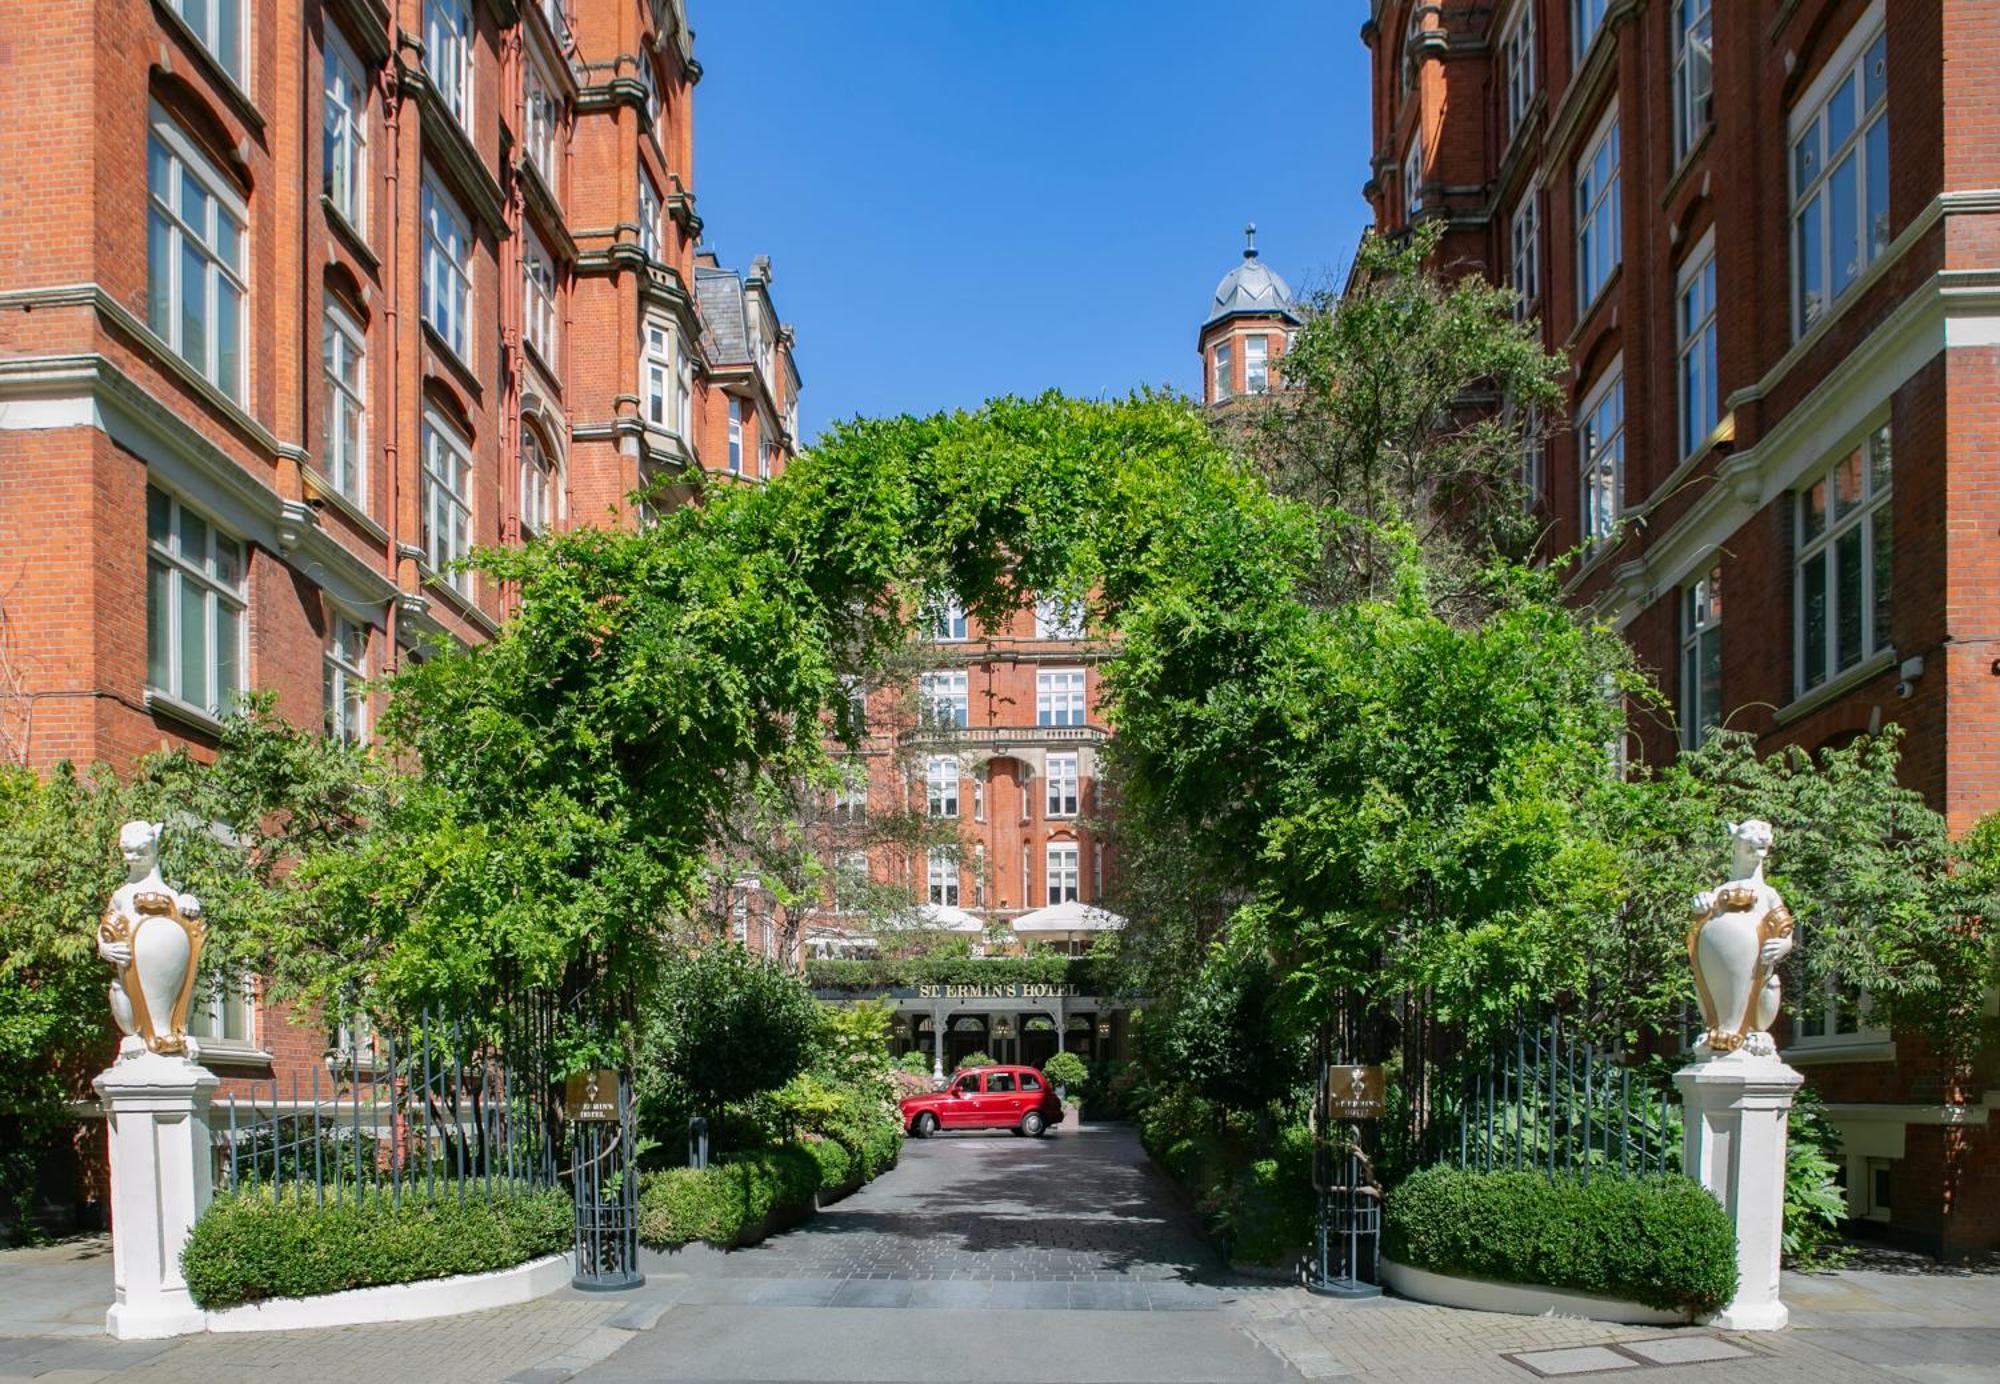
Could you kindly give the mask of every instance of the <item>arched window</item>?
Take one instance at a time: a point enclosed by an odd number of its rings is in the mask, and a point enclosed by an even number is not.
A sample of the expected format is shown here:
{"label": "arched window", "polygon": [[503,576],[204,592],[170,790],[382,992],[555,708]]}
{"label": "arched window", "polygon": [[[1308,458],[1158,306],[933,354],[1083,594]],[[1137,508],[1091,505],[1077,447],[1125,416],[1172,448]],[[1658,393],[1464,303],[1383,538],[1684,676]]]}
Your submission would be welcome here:
{"label": "arched window", "polygon": [[538,433],[531,427],[523,427],[520,481],[520,520],[524,538],[547,533],[554,514],[553,499],[553,468]]}

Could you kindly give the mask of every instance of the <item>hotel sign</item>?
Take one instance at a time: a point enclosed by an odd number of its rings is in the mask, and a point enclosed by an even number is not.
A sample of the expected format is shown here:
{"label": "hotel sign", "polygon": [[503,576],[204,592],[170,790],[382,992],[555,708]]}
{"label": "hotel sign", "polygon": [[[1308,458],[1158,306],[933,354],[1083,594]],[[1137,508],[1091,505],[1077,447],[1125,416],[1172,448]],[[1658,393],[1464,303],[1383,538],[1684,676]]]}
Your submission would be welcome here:
{"label": "hotel sign", "polygon": [[1012,982],[991,984],[929,983],[864,987],[819,987],[814,990],[818,998],[829,1000],[852,1000],[864,998],[933,1001],[1047,1001],[1085,997],[1087,992],[1074,984],[1058,983]]}
{"label": "hotel sign", "polygon": [[[925,999],[1045,999],[1077,997],[1080,992],[1075,985],[1061,984],[1016,982],[996,985],[946,984],[922,984],[911,988],[907,997]],[[891,992],[904,998],[904,990],[900,988]]]}
{"label": "hotel sign", "polygon": [[565,1112],[568,1119],[575,1122],[619,1123],[621,1119],[619,1099],[620,1075],[616,1069],[597,1069],[567,1075],[565,1085]]}
{"label": "hotel sign", "polygon": [[1329,1071],[1325,1095],[1327,1115],[1333,1120],[1370,1120],[1380,1118],[1385,1112],[1384,1071],[1380,1065],[1333,1066]]}

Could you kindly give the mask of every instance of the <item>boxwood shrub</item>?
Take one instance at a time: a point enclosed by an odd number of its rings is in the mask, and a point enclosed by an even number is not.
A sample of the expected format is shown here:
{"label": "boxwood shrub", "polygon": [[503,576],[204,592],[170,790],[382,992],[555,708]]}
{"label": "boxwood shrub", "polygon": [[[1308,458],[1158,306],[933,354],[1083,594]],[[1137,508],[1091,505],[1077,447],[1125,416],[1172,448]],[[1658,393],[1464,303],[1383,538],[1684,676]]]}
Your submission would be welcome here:
{"label": "boxwood shrub", "polygon": [[811,1214],[823,1167],[813,1154],[795,1145],[762,1148],[738,1155],[725,1155],[705,1169],[675,1168],[649,1176],[641,1186],[639,1239],[653,1248],[670,1248],[699,1240],[724,1249],[752,1242],[779,1224]]}
{"label": "boxwood shrub", "polygon": [[340,1203],[319,1204],[314,1188],[289,1185],[245,1189],[216,1197],[200,1216],[180,1259],[194,1301],[205,1308],[219,1308],[274,1298],[309,1297],[345,1290],[505,1269],[570,1247],[574,1233],[571,1201],[564,1191],[523,1185],[468,1188],[462,1203],[454,1190],[406,1188],[400,1200],[371,1193],[357,1203],[350,1187]]}
{"label": "boxwood shrub", "polygon": [[838,1192],[856,1179],[859,1169],[859,1160],[840,1141],[830,1138],[819,1138],[803,1143],[804,1150],[816,1161],[819,1172],[818,1189],[822,1195]]}
{"label": "boxwood shrub", "polygon": [[1595,1172],[1587,1182],[1577,1175],[1469,1171],[1439,1167],[1412,1174],[1388,1196],[1382,1252],[1391,1260],[1442,1274],[1537,1285],[1609,1296],[1667,1310],[1716,1311],[1732,1299],[1737,1286],[1734,1227],[1722,1206],[1698,1184],[1680,1175],[1629,1176]]}

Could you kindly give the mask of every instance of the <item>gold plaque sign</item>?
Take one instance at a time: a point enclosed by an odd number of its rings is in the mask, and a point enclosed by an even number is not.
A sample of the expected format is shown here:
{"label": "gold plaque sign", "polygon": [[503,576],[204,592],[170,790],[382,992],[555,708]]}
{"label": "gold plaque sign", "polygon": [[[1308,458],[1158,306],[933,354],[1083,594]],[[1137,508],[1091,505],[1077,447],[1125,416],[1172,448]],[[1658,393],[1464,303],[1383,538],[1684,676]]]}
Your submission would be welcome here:
{"label": "gold plaque sign", "polygon": [[597,1069],[568,1075],[565,1084],[565,1112],[568,1119],[575,1122],[601,1122],[618,1123],[620,1119],[620,1073],[615,1069]]}
{"label": "gold plaque sign", "polygon": [[1362,1120],[1380,1118],[1384,1112],[1384,1071],[1380,1065],[1350,1065],[1330,1068],[1326,1100],[1327,1116],[1332,1119]]}

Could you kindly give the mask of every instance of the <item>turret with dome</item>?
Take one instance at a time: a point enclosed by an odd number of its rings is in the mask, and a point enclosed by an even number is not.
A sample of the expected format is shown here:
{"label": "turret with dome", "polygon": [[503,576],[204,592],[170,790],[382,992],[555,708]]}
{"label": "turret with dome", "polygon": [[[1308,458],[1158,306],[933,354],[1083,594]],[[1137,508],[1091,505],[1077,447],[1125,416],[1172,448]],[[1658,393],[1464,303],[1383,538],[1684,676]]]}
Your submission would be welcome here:
{"label": "turret with dome", "polygon": [[1275,387],[1275,362],[1285,351],[1293,331],[1304,323],[1287,282],[1259,258],[1255,243],[1256,227],[1253,222],[1245,228],[1246,243],[1242,259],[1217,285],[1210,311],[1198,334],[1198,346],[1204,362],[1204,402],[1213,407],[1247,395],[1265,394]]}

